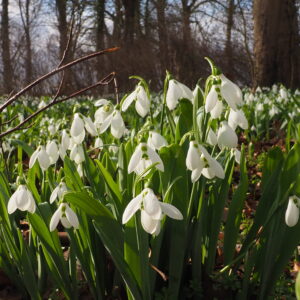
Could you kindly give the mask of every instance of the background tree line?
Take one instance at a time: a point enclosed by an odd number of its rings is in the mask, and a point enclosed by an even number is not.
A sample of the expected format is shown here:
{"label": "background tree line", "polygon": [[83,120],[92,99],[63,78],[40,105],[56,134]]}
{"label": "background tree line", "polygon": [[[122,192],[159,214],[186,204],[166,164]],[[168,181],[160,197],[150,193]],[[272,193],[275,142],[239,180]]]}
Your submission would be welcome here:
{"label": "background tree line", "polygon": [[[127,91],[133,83],[127,78],[131,75],[139,75],[151,81],[152,88],[157,90],[162,87],[167,69],[179,80],[192,87],[201,78],[205,78],[209,73],[208,65],[204,60],[205,56],[211,57],[227,76],[241,84],[252,86],[269,86],[279,81],[289,87],[295,88],[300,86],[299,9],[299,0],[121,0],[2,0],[1,10],[0,93],[8,93],[21,87],[58,65],[66,47],[71,20],[74,24],[72,38],[65,58],[66,62],[91,52],[118,45],[121,49],[113,54],[76,66],[65,74],[64,92],[67,93],[91,83],[116,70],[121,93]],[[45,83],[34,90],[35,94],[46,94],[53,93],[59,81],[59,76]]]}

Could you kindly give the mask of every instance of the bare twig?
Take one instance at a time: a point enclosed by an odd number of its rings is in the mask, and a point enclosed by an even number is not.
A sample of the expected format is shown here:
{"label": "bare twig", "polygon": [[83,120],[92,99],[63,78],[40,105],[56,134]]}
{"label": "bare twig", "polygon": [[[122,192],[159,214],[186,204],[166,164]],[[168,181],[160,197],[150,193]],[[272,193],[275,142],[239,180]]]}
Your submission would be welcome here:
{"label": "bare twig", "polygon": [[118,85],[116,75],[114,78],[114,82],[113,80],[114,84],[114,90],[116,98],[117,104],[119,104],[119,98]]}
{"label": "bare twig", "polygon": [[6,125],[10,123],[18,117],[18,115],[15,115],[14,117],[7,121],[0,124],[0,126]]}
{"label": "bare twig", "polygon": [[116,73],[112,72],[94,84],[84,88],[80,90],[73,93],[72,94],[61,99],[56,99],[52,100],[49,104],[42,108],[41,108],[29,116],[24,120],[13,128],[10,129],[0,134],[0,139],[9,134],[10,134],[15,131],[22,129],[28,129],[26,128],[22,128],[22,126],[28,122],[42,112],[55,105],[56,104],[64,102],[70,99],[71,98],[76,97],[89,90],[95,88],[99,86],[106,85],[110,83],[114,80]]}
{"label": "bare twig", "polygon": [[120,49],[119,47],[113,47],[115,48],[111,48],[105,49],[101,51],[95,52],[65,64],[59,67],[40,77],[22,89],[14,95],[9,98],[5,103],[0,106],[0,112],[1,112],[8,106],[15,101],[22,95],[28,91],[41,82],[56,74],[73,66],[77,64],[90,59],[107,53],[111,53],[116,51]]}

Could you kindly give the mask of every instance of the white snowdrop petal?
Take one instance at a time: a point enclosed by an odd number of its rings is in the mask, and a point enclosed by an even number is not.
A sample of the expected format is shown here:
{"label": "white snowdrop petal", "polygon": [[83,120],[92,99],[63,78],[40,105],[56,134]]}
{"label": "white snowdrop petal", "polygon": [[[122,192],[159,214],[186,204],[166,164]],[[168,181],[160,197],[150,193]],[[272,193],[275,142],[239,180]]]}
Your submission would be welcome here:
{"label": "white snowdrop petal", "polygon": [[162,214],[161,208],[159,202],[157,198],[151,189],[145,189],[142,194],[147,193],[144,197],[143,201],[144,207],[144,209],[147,213],[149,215],[154,219],[156,220],[160,220],[161,218],[161,212]]}
{"label": "white snowdrop petal", "polygon": [[95,126],[90,117],[84,117],[84,120],[85,128],[92,136],[96,136],[97,134],[97,130]]}
{"label": "white snowdrop petal", "polygon": [[56,200],[58,196],[59,186],[57,186],[52,192],[50,196],[49,203],[50,201],[50,205],[51,204]]}
{"label": "white snowdrop petal", "polygon": [[126,98],[122,104],[122,111],[126,111],[131,104],[136,98],[137,97],[137,93],[136,90],[134,91],[126,97]]}
{"label": "white snowdrop petal", "polygon": [[172,110],[177,106],[180,94],[178,93],[178,89],[174,80],[170,80],[166,96],[166,103],[169,109]]}
{"label": "white snowdrop petal", "polygon": [[154,219],[143,210],[141,212],[141,223],[144,230],[149,233],[152,234],[156,231],[157,227],[157,223],[161,222],[159,221],[161,220],[156,220]]}
{"label": "white snowdrop petal", "polygon": [[232,148],[236,148],[238,143],[238,138],[235,132],[227,123],[223,122],[222,126],[219,129],[217,138],[218,140],[218,144],[220,148],[227,147]]}
{"label": "white snowdrop petal", "polygon": [[79,223],[78,218],[74,211],[67,205],[66,204],[65,214],[67,219],[72,226],[73,227],[76,229],[80,228],[79,227]]}
{"label": "white snowdrop petal", "polygon": [[164,166],[162,161],[160,157],[154,150],[147,146],[147,153],[152,163],[152,164],[157,163],[158,163],[155,167],[159,170],[163,172],[164,170]]}
{"label": "white snowdrop petal", "polygon": [[112,114],[108,115],[103,122],[100,127],[100,133],[104,133],[108,128],[111,124],[113,116],[113,112]]}
{"label": "white snowdrop petal", "polygon": [[61,208],[61,204],[60,207],[56,210],[51,218],[49,227],[50,231],[54,231],[56,228],[61,218],[62,213]]}
{"label": "white snowdrop petal", "polygon": [[18,207],[17,206],[16,199],[17,195],[16,197],[17,190],[10,198],[8,202],[8,204],[7,209],[9,214],[11,214],[15,212],[15,211]]}
{"label": "white snowdrop petal", "polygon": [[202,171],[202,175],[209,179],[211,179],[215,177],[215,174],[213,169],[211,168],[204,168]]}
{"label": "white snowdrop petal", "polygon": [[142,194],[139,194],[139,195],[131,200],[126,207],[123,213],[122,220],[122,224],[124,224],[128,222],[131,218],[140,208],[140,207],[142,200]]}
{"label": "white snowdrop petal", "polygon": [[82,144],[83,141],[85,137],[85,132],[84,130],[77,136],[73,136],[72,139],[73,142],[78,145],[81,144]]}
{"label": "white snowdrop petal", "polygon": [[131,157],[131,158],[128,165],[128,172],[129,174],[133,172],[136,168],[136,167],[142,158],[143,153],[141,149],[142,145],[141,143],[136,149]]}
{"label": "white snowdrop petal", "polygon": [[72,137],[75,137],[81,134],[84,129],[84,122],[81,118],[77,112],[74,116],[74,118],[71,127],[70,133]]}
{"label": "white snowdrop petal", "polygon": [[170,204],[166,203],[160,202],[160,205],[163,213],[172,218],[178,220],[182,220],[183,218],[183,216],[181,212],[174,206]]}
{"label": "white snowdrop petal", "polygon": [[295,226],[298,222],[299,218],[299,209],[297,205],[295,203],[294,197],[290,197],[289,200],[285,215],[285,221],[287,225],[287,226],[291,227]]}
{"label": "white snowdrop petal", "polygon": [[66,216],[62,216],[60,219],[61,222],[64,227],[68,229],[72,227],[72,225],[69,221]]}
{"label": "white snowdrop petal", "polygon": [[101,106],[105,105],[109,103],[109,101],[105,99],[98,99],[100,100],[96,100],[94,106],[97,106],[95,107],[100,106]]}
{"label": "white snowdrop petal", "polygon": [[217,143],[217,136],[213,130],[211,128],[208,133],[207,139],[207,143],[213,146],[215,146]]}
{"label": "white snowdrop petal", "polygon": [[143,118],[147,115],[149,111],[149,107],[148,106],[144,106],[140,101],[136,101],[135,106],[135,108],[138,114]]}
{"label": "white snowdrop petal", "polygon": [[200,177],[202,173],[203,168],[197,168],[193,170],[192,169],[191,180],[193,183],[197,181]]}
{"label": "white snowdrop petal", "polygon": [[192,171],[193,170],[198,168],[201,167],[200,155],[198,150],[198,146],[195,142],[191,141],[189,144],[189,147],[188,152],[186,158],[186,165],[188,169]]}
{"label": "white snowdrop petal", "polygon": [[48,166],[49,168],[51,162],[50,161],[49,156],[43,147],[42,147],[39,153],[37,158],[39,162],[40,167],[44,170],[48,169]]}
{"label": "white snowdrop petal", "polygon": [[218,99],[218,94],[216,90],[216,86],[214,85],[213,84],[206,98],[205,106],[205,110],[207,113],[212,111],[212,109],[216,106]]}
{"label": "white snowdrop petal", "polygon": [[40,149],[40,147],[38,147],[33,153],[30,158],[29,163],[29,168],[32,168],[35,163],[39,153]]}
{"label": "white snowdrop petal", "polygon": [[210,111],[211,117],[212,119],[216,119],[220,117],[222,113],[223,109],[223,105],[221,100],[220,102],[219,99],[216,104],[212,110]]}

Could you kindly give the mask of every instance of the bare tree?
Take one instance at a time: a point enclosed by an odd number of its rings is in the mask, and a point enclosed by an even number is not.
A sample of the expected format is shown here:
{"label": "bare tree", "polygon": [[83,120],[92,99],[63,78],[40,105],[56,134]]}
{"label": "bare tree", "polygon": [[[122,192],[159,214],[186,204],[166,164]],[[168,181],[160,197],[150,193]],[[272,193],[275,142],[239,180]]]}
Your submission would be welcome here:
{"label": "bare tree", "polygon": [[297,13],[295,0],[255,0],[253,13],[254,15],[254,43],[255,65],[255,86],[269,86],[275,83],[280,82],[289,87],[299,87],[300,83],[300,62],[299,35],[297,19]]}
{"label": "bare tree", "polygon": [[7,0],[2,0],[2,5],[1,26],[2,48],[2,52],[3,72],[3,76],[4,92],[9,94],[12,90],[13,84],[13,75],[10,50],[9,28],[9,24],[8,7],[9,1]]}

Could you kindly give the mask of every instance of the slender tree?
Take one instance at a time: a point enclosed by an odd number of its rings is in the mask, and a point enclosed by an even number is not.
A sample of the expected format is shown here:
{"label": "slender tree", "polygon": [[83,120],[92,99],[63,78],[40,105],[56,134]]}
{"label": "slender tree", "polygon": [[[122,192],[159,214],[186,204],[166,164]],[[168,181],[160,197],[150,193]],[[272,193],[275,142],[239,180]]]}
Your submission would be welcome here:
{"label": "slender tree", "polygon": [[255,86],[269,86],[275,83],[280,82],[289,87],[300,87],[300,59],[299,36],[296,5],[295,0],[255,0],[253,9],[254,21],[254,46],[255,64],[254,68],[255,82]]}
{"label": "slender tree", "polygon": [[234,68],[234,64],[232,48],[232,31],[234,18],[234,13],[235,7],[234,0],[227,0],[227,15],[226,34],[226,38],[224,52],[226,63],[227,74],[231,79],[235,79],[233,77],[234,71],[233,73]]}
{"label": "slender tree", "polygon": [[155,5],[157,17],[158,38],[159,50],[159,55],[161,70],[162,76],[164,76],[165,72],[168,67],[168,39],[167,35],[166,16],[165,14],[166,10],[166,4],[167,6],[166,0],[156,0],[154,3]]}
{"label": "slender tree", "polygon": [[26,52],[25,59],[25,83],[28,83],[32,81],[33,74],[32,53],[31,29],[32,21],[30,15],[31,0],[25,0],[25,3],[20,0],[19,1],[19,7],[20,13],[25,35],[25,54]]}
{"label": "slender tree", "polygon": [[3,73],[3,77],[4,81],[3,86],[4,88],[4,92],[7,93],[11,92],[13,88],[13,75],[11,59],[10,52],[9,26],[9,22],[8,7],[9,1],[7,0],[2,0],[2,5],[1,26],[2,47],[2,51]]}

